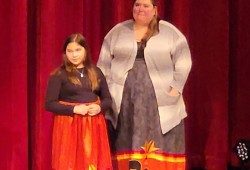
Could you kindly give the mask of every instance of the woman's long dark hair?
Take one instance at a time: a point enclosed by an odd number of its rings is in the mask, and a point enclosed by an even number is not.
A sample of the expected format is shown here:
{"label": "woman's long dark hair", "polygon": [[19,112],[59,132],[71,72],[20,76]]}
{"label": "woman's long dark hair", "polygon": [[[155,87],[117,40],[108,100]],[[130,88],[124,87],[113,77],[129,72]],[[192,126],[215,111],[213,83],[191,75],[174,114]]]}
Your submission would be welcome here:
{"label": "woman's long dark hair", "polygon": [[99,87],[98,81],[97,74],[94,68],[91,60],[91,56],[89,50],[85,37],[82,34],[78,33],[74,33],[76,34],[72,34],[67,38],[66,39],[63,46],[63,62],[60,68],[56,69],[52,74],[56,74],[60,73],[61,68],[62,69],[66,70],[66,72],[70,81],[74,84],[82,85],[79,79],[77,78],[76,73],[77,75],[77,70],[76,66],[71,63],[68,59],[66,55],[66,51],[68,44],[74,42],[80,45],[85,48],[86,52],[86,54],[83,64],[87,71],[87,76],[91,85],[93,91],[98,89]]}

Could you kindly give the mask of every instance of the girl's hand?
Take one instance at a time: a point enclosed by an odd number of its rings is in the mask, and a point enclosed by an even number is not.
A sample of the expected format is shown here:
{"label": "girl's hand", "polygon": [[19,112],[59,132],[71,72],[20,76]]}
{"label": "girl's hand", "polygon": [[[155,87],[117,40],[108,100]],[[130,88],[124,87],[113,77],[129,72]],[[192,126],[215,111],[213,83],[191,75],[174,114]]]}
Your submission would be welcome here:
{"label": "girl's hand", "polygon": [[99,114],[101,110],[100,105],[96,104],[92,104],[88,105],[88,115],[93,116],[98,114],[98,112]]}
{"label": "girl's hand", "polygon": [[76,105],[74,108],[73,112],[76,114],[85,115],[88,113],[89,107],[88,106],[84,104],[79,104],[81,105]]}

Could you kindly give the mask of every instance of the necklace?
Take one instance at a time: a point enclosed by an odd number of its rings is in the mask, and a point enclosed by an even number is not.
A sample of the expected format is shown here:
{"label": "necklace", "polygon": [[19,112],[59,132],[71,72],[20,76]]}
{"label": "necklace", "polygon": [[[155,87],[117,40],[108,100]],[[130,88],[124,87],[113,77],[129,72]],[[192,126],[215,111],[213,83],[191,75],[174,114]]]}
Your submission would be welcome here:
{"label": "necklace", "polygon": [[81,73],[77,68],[76,70],[80,75],[80,77],[84,77],[83,70],[83,68]]}

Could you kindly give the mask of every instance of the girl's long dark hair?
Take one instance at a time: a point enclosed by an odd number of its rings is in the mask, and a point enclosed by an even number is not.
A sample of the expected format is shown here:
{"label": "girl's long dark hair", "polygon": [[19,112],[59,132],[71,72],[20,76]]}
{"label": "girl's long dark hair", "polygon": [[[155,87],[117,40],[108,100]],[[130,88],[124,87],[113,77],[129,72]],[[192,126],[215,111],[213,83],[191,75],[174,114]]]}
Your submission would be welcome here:
{"label": "girl's long dark hair", "polygon": [[85,48],[86,52],[86,54],[83,64],[87,71],[87,75],[86,75],[89,80],[89,82],[93,91],[98,89],[99,87],[98,81],[98,77],[91,60],[91,56],[89,50],[85,37],[82,34],[78,33],[74,33],[76,34],[72,34],[67,38],[66,39],[63,46],[63,62],[61,66],[52,73],[53,74],[59,74],[61,70],[61,69],[66,70],[66,72],[70,81],[74,84],[79,85],[81,85],[81,83],[77,76],[77,70],[76,66],[71,63],[67,58],[66,53],[66,49],[69,43],[74,42],[75,42]]}

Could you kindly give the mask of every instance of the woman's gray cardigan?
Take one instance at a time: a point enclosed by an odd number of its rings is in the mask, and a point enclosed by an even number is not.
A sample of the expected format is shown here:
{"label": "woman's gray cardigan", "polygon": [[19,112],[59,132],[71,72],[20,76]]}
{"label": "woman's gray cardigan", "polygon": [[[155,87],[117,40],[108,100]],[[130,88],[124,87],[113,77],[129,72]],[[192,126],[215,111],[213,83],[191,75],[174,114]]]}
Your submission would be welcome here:
{"label": "woman's gray cardigan", "polygon": [[[159,23],[159,34],[150,38],[144,51],[145,60],[150,77],[152,81],[157,100],[162,132],[164,134],[180,123],[181,120],[187,116],[183,99],[182,92],[186,81],[191,68],[191,57],[189,47],[185,37],[176,27],[165,21],[161,20]],[[118,24],[113,28],[109,32],[105,37],[104,40],[97,65],[103,72],[106,77],[113,102],[113,114],[107,114],[106,118],[112,121],[114,127],[116,127],[118,115],[120,111],[123,89],[128,72],[133,66],[137,52],[137,44],[134,37],[133,26],[133,20],[128,20]],[[177,88],[181,94],[177,96],[170,96],[169,93],[171,87]]]}

